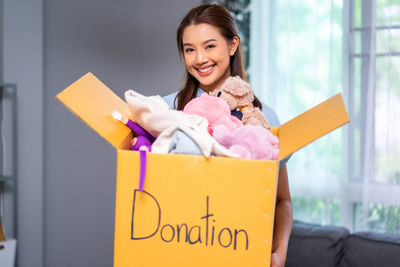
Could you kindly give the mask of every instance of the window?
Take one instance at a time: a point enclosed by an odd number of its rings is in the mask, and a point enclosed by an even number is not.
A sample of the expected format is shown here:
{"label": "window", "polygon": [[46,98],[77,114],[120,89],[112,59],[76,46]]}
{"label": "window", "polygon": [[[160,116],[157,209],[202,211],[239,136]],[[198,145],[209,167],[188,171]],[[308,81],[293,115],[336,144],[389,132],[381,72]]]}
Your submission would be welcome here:
{"label": "window", "polygon": [[345,226],[351,230],[372,230],[395,233],[399,233],[400,197],[400,165],[396,161],[400,155],[400,96],[400,2],[395,0],[302,0],[294,1],[286,0],[272,1],[253,0],[251,4],[250,51],[250,81],[258,97],[273,107],[283,123],[338,92],[343,94],[351,120],[350,124],[327,135],[294,154],[288,163],[289,176],[293,200],[295,218],[312,222]]}
{"label": "window", "polygon": [[351,0],[348,6],[349,21],[348,25],[349,37],[347,45],[349,73],[348,86],[348,97],[354,122],[349,129],[348,137],[350,148],[350,161],[354,162],[354,168],[349,168],[349,179],[355,183],[362,183],[363,196],[359,203],[354,204],[354,230],[369,229],[378,231],[400,233],[399,229],[400,181],[400,165],[396,162],[400,157],[400,137],[398,133],[400,120],[398,116],[400,100],[400,83],[398,82],[400,70],[400,5],[399,1],[383,0],[367,1]]}

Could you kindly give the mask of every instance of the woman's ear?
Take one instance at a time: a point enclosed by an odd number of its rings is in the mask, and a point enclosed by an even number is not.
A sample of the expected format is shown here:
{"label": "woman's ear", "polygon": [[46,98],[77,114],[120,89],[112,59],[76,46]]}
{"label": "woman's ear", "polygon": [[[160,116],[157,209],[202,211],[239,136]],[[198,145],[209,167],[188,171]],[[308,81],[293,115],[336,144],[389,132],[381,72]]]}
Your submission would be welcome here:
{"label": "woman's ear", "polygon": [[231,41],[229,45],[229,55],[232,56],[234,55],[239,45],[240,41],[238,36],[234,36]]}

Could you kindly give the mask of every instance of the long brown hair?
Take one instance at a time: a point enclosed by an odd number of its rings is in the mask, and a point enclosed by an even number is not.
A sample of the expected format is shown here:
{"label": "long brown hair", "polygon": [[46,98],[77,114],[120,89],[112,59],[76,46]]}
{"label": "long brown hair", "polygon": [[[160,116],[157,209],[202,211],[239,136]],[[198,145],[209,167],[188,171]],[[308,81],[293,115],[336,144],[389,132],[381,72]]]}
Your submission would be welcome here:
{"label": "long brown hair", "polygon": [[[231,41],[236,36],[240,39],[234,19],[227,9],[225,9],[222,5],[210,4],[203,4],[191,9],[182,20],[177,30],[177,44],[181,61],[184,64],[183,45],[183,33],[186,27],[193,24],[196,25],[203,23],[209,24],[218,28],[227,41]],[[182,110],[187,103],[192,99],[196,97],[199,87],[199,82],[186,70],[184,85],[178,93],[174,101],[175,106],[178,110]],[[243,54],[241,45],[239,41],[239,46],[234,55],[230,57],[230,71],[232,76],[238,76],[247,81],[248,81],[244,68],[242,57]],[[255,96],[253,103],[253,105],[262,109],[262,104]]]}

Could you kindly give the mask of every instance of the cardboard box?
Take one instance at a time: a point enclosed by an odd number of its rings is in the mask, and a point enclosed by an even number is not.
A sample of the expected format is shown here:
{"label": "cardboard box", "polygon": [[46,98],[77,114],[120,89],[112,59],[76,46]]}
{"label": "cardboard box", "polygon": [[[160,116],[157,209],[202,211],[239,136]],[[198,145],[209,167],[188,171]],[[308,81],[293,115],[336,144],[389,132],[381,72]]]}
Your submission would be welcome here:
{"label": "cardboard box", "polygon": [[139,177],[139,152],[129,151],[130,129],[115,121],[111,116],[112,110],[116,110],[130,117],[130,112],[126,103],[117,96],[92,74],[88,73],[56,96],[60,101],[117,149],[117,175],[114,256],[114,266],[122,267],[127,266],[269,266],[271,251],[279,161],[311,142],[349,121],[341,95],[337,95],[273,130],[280,140],[280,153],[277,161],[246,160],[218,157],[205,158],[204,156],[147,153],[147,173],[143,192],[138,191]]}

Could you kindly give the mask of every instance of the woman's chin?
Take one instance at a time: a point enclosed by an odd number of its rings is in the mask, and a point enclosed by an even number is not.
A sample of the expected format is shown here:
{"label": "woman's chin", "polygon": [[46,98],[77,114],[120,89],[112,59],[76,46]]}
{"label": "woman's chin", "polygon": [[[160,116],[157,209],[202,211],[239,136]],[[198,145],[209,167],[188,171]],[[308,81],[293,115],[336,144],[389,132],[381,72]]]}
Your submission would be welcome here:
{"label": "woman's chin", "polygon": [[203,90],[207,92],[213,91],[215,88],[214,89],[214,84],[212,83],[201,83],[200,81],[199,86],[202,90]]}

